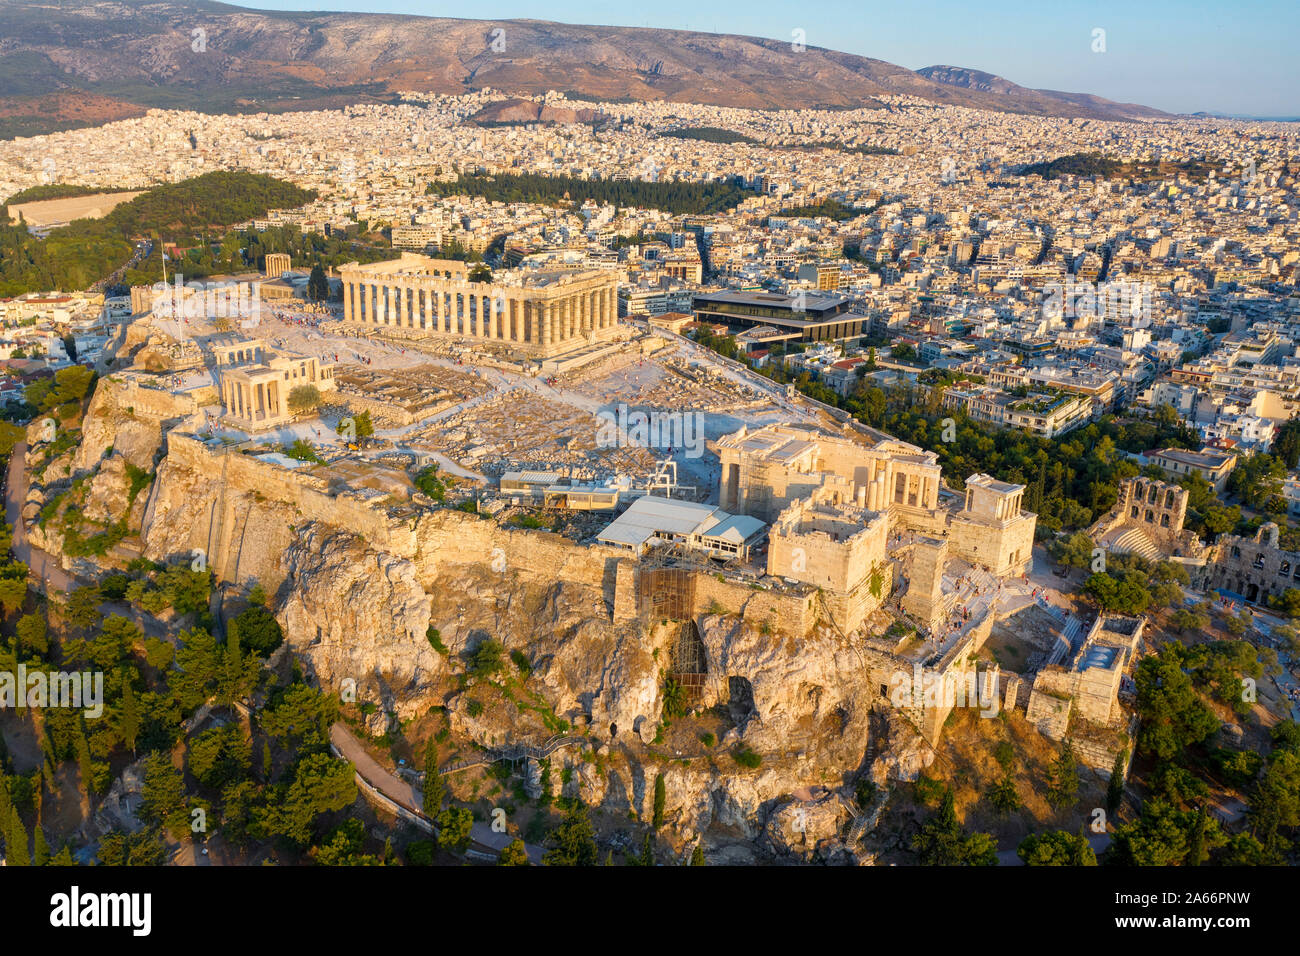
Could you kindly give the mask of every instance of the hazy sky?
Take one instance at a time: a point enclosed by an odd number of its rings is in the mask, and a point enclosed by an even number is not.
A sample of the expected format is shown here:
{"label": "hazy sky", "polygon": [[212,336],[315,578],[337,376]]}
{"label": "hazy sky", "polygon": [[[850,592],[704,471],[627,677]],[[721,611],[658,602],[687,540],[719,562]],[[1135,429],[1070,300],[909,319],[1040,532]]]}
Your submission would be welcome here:
{"label": "hazy sky", "polygon": [[[347,10],[498,19],[531,18],[566,22],[689,29],[789,39],[794,28],[806,30],[808,44],[874,57],[914,69],[939,63],[985,70],[1025,86],[1095,94],[1114,100],[1139,103],[1174,112],[1211,111],[1242,115],[1300,117],[1300,55],[1294,50],[1300,30],[1300,0],[1003,0],[857,0],[814,0],[802,3],[779,3],[768,0],[660,0],[652,4],[613,4],[606,0],[490,0],[477,4],[406,0],[252,0],[241,5],[262,9]],[[1105,30],[1105,52],[1092,52],[1096,28]]]}

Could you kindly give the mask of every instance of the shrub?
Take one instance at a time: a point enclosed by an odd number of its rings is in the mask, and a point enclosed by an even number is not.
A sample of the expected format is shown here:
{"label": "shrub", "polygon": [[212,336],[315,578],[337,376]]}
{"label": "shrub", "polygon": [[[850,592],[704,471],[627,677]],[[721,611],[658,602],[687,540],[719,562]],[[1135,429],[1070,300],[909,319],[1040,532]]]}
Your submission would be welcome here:
{"label": "shrub", "polygon": [[476,678],[486,679],[498,674],[504,667],[504,648],[500,642],[490,637],[481,642],[469,656],[468,672]]}
{"label": "shrub", "polygon": [[517,649],[510,652],[510,658],[520,673],[525,677],[531,675],[531,663],[526,654],[522,651]]}
{"label": "shrub", "polygon": [[433,840],[414,840],[405,847],[405,857],[408,864],[414,866],[432,866],[436,847]]}

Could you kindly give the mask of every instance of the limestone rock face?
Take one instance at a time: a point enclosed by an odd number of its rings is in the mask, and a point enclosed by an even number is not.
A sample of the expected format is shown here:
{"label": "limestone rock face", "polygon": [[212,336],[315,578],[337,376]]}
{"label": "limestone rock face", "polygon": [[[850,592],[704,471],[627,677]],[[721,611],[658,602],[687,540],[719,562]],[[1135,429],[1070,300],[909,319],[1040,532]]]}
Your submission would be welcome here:
{"label": "limestone rock face", "polygon": [[378,701],[384,710],[404,718],[421,712],[431,704],[434,684],[445,663],[425,639],[430,617],[430,599],[424,592],[409,561],[371,549],[356,535],[313,523],[302,530],[281,558],[286,572],[284,598],[277,615],[289,644],[323,686],[342,691],[348,678],[355,682],[356,699]]}
{"label": "limestone rock face", "polygon": [[831,630],[820,628],[797,640],[776,630],[765,634],[763,629],[734,616],[705,615],[698,626],[706,657],[708,674],[704,705],[729,704],[738,722],[738,738],[763,751],[793,751],[831,747],[861,757],[866,746],[870,707],[865,666],[846,639]]}
{"label": "limestone rock face", "polygon": [[115,521],[124,516],[127,509],[130,483],[126,470],[126,458],[115,454],[103,461],[95,475],[89,482],[83,511],[88,518],[101,521]]}
{"label": "limestone rock face", "polygon": [[[635,626],[610,624],[599,594],[571,581],[542,582],[514,572],[494,573],[488,568],[446,568],[431,584],[432,618],[452,656],[461,656],[489,637],[501,641],[507,651],[522,651],[532,666],[531,685],[547,700],[557,716],[570,721],[589,714],[601,740],[607,737],[612,726],[616,734],[631,734],[647,727],[651,736],[660,711],[658,667]],[[549,737],[545,726],[527,727],[528,714],[513,714],[514,736]],[[468,723],[464,727],[474,739],[484,742]]]}
{"label": "limestone rock face", "polygon": [[147,417],[137,416],[121,403],[120,388],[110,381],[100,380],[83,421],[83,437],[74,457],[73,466],[74,472],[92,469],[109,448],[136,466],[152,471],[154,458],[161,445],[162,433],[160,423]]}
{"label": "limestone rock face", "polygon": [[920,774],[934,762],[935,752],[931,746],[908,720],[891,713],[889,720],[889,746],[882,749],[871,769],[871,779],[880,787],[886,786],[889,780],[915,782]]}
{"label": "limestone rock face", "polygon": [[651,738],[660,712],[659,666],[637,622],[613,624],[604,581],[603,559],[572,546],[555,535],[501,529],[492,522],[457,512],[443,511],[421,519],[417,535],[420,550],[416,562],[432,600],[432,622],[452,656],[463,655],[489,636],[501,642],[507,651],[523,652],[533,670],[530,685],[543,695],[559,718],[571,721],[588,715],[599,739],[607,739],[612,728],[618,736],[646,731]]}
{"label": "limestone rock face", "polygon": [[155,480],[158,487],[139,495],[137,506],[152,494],[152,513],[142,533],[145,543],[145,556],[152,560],[167,561],[182,557],[189,560],[197,549],[203,551],[210,566],[231,580],[246,584],[257,581],[272,594],[280,587],[286,572],[281,558],[297,538],[293,523],[299,519],[290,505],[262,498],[256,489],[240,489],[231,484],[222,492],[219,475],[201,474],[166,457],[160,465]]}
{"label": "limestone rock face", "polygon": [[848,814],[835,794],[827,794],[812,800],[792,800],[776,807],[768,816],[764,832],[774,851],[780,855],[810,860],[820,851],[824,853],[839,843],[839,829]]}

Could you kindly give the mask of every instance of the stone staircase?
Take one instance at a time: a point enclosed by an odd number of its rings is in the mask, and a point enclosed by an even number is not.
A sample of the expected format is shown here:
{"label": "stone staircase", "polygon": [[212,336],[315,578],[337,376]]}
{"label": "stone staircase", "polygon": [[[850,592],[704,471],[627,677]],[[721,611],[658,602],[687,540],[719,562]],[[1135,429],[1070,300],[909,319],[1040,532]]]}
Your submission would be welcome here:
{"label": "stone staircase", "polygon": [[1072,615],[1067,615],[1062,618],[1058,617],[1062,622],[1061,630],[1043,662],[1043,666],[1051,666],[1060,664],[1072,654],[1077,651],[1083,635],[1083,629],[1082,621]]}
{"label": "stone staircase", "polygon": [[1072,615],[1068,615],[1062,631],[1062,636],[1070,645],[1072,650],[1077,650],[1082,630],[1082,621]]}

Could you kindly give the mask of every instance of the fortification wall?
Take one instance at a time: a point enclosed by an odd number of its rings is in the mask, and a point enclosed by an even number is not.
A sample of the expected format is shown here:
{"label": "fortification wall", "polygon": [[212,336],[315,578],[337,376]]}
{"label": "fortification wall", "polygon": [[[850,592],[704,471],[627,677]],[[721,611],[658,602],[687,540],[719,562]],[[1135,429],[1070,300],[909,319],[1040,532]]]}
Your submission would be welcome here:
{"label": "fortification wall", "polygon": [[199,407],[193,392],[174,393],[158,388],[144,387],[138,380],[130,379],[119,384],[110,377],[108,381],[113,391],[113,403],[117,406],[139,416],[162,420],[187,417],[195,413]]}
{"label": "fortification wall", "polygon": [[1048,668],[1039,672],[1035,679],[1026,714],[1028,720],[1036,726],[1039,732],[1055,740],[1063,740],[1068,730],[1075,692],[1075,682],[1071,673],[1060,668]]}
{"label": "fortification wall", "polygon": [[461,512],[443,509],[421,515],[414,530],[415,551],[412,557],[422,580],[433,582],[444,568],[468,565],[480,565],[498,573],[516,572],[526,576],[602,589],[610,607],[615,604],[619,563],[628,559],[625,551],[601,545],[583,545],[555,533],[534,530],[502,528],[494,522]]}
{"label": "fortification wall", "polygon": [[323,479],[233,451],[209,447],[188,435],[172,432],[167,439],[168,454],[160,467],[142,533],[146,556],[158,561],[201,552],[220,581],[243,582],[255,578],[271,590],[285,577],[280,558],[301,527],[314,522],[353,532],[377,550],[410,559],[417,551],[411,518],[392,516],[374,500],[332,492]]}
{"label": "fortification wall", "polygon": [[748,621],[768,624],[773,630],[804,637],[817,621],[816,591],[811,588],[790,590],[765,590],[752,588],[743,581],[721,580],[711,574],[696,571],[694,613],[697,617],[708,612],[716,605],[732,613],[739,613]]}
{"label": "fortification wall", "polygon": [[1003,525],[986,523],[964,518],[959,514],[953,517],[950,527],[949,538],[952,550],[962,558],[974,564],[988,567],[990,572],[998,576],[1020,573],[1027,567],[1031,559],[1036,516],[1026,514]]}

